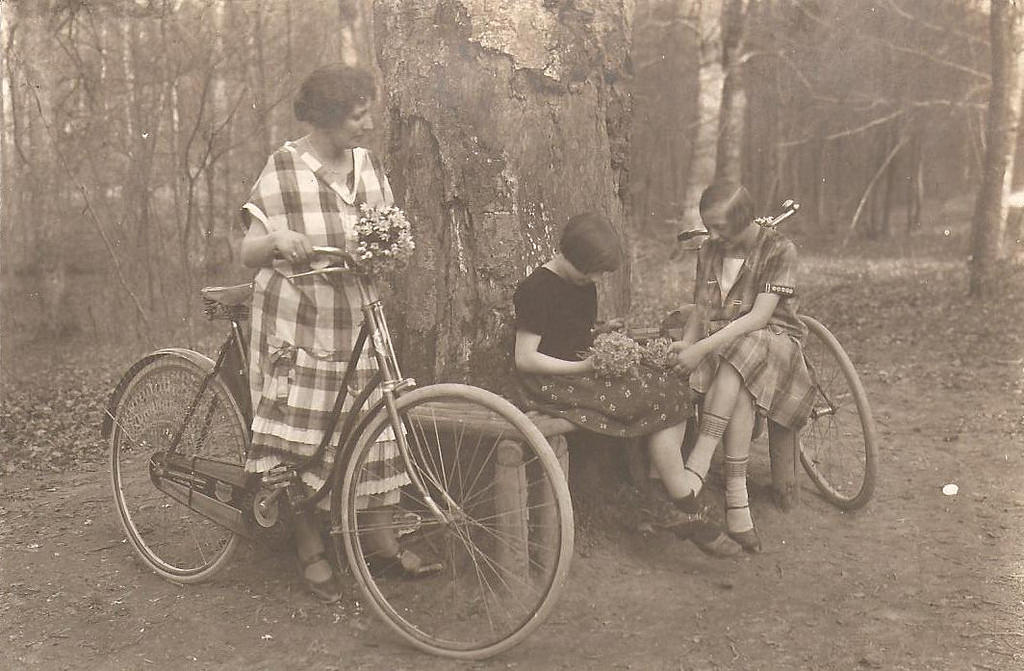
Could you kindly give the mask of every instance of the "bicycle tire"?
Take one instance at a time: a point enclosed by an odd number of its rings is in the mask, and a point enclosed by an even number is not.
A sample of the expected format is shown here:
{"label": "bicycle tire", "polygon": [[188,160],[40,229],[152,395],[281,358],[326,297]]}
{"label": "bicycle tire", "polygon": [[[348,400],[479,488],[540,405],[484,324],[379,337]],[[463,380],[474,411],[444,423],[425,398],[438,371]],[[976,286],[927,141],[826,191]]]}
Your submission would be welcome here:
{"label": "bicycle tire", "polygon": [[[121,524],[134,553],[150,568],[162,577],[177,583],[196,583],[209,579],[229,562],[240,540],[237,534],[197,513],[158,489],[150,477],[149,459],[154,452],[167,449],[177,431],[182,433],[177,447],[186,458],[196,455],[220,460],[235,465],[242,463],[248,442],[248,433],[242,412],[234,397],[218,376],[210,380],[187,427],[182,426],[187,409],[214,363],[202,354],[183,350],[155,354],[132,371],[113,407],[110,437],[111,484]],[[239,491],[224,488],[212,494],[223,500],[242,495]]]}
{"label": "bicycle tire", "polygon": [[833,334],[819,322],[811,317],[801,316],[809,331],[804,347],[804,356],[811,374],[815,393],[811,417],[801,430],[799,438],[801,462],[806,472],[825,498],[840,509],[849,510],[861,508],[870,500],[876,486],[878,450],[876,429],[865,390],[849,357]]}
{"label": "bicycle tire", "polygon": [[[403,424],[416,476],[424,482],[431,498],[451,516],[451,523],[445,526],[432,513],[414,483],[401,487],[398,500],[384,516],[405,547],[425,560],[440,559],[444,570],[430,577],[413,579],[390,578],[364,542],[366,533],[382,529],[360,500],[360,483],[369,477],[377,436],[392,427],[387,411],[379,413],[360,437],[346,465],[342,484],[332,492],[332,538],[337,552],[342,545],[360,590],[377,614],[404,639],[420,650],[455,659],[485,659],[515,646],[545,620],[563,590],[573,551],[573,516],[566,479],[549,444],[531,420],[508,401],[488,391],[460,384],[437,384],[412,391],[396,399],[397,414]],[[464,409],[455,423],[440,419],[437,412],[454,406]],[[472,431],[481,427],[472,417],[488,416],[488,432]],[[522,446],[522,460],[518,459],[515,442]]]}

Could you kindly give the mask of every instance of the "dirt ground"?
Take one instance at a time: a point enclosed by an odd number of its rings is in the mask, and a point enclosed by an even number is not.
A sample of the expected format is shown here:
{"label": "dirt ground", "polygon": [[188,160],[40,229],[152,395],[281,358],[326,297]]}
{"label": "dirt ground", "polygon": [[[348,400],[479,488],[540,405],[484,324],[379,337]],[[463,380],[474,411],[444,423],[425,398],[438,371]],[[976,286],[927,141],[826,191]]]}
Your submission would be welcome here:
{"label": "dirt ground", "polygon": [[[966,280],[962,262],[889,249],[839,263],[809,254],[808,272],[828,275],[808,291],[807,309],[833,328],[850,350],[870,394],[881,437],[880,479],[874,498],[862,512],[842,513],[819,498],[803,474],[800,506],[785,514],[771,504],[766,445],[755,444],[751,481],[753,513],[766,549],[762,555],[715,561],[666,533],[648,537],[624,528],[586,529],[573,564],[567,589],[549,620],[521,645],[496,659],[461,666],[478,669],[1023,669],[1024,663],[1024,295],[1020,273],[1010,280],[1002,300],[971,307],[963,301]],[[89,452],[43,470],[11,466],[0,480],[0,669],[444,669],[454,664],[410,650],[352,598],[330,608],[306,595],[281,547],[265,543],[244,549],[226,572],[205,585],[180,587],[161,580],[136,561],[119,528],[101,453]],[[40,352],[27,346],[16,358],[7,350],[4,376],[9,424],[28,399],[11,390],[28,378],[26,363]],[[58,376],[84,370],[80,359],[69,353],[52,362]],[[957,496],[942,495],[946,482],[959,485]],[[8,423],[6,454],[15,454]]]}

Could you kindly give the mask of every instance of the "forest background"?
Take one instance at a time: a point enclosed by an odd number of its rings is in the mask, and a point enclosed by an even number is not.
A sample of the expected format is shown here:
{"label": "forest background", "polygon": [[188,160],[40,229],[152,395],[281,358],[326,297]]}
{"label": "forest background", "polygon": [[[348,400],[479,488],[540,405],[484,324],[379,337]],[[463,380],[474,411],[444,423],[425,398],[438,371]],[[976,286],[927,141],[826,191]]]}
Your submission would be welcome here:
{"label": "forest background", "polygon": [[[414,274],[396,281],[407,358],[422,376],[470,377],[471,360],[503,346],[493,340],[508,317],[508,293],[517,280],[551,253],[553,232],[564,218],[587,206],[610,214],[637,255],[647,240],[671,248],[677,230],[699,227],[694,200],[716,172],[743,178],[766,214],[787,197],[805,206],[788,230],[839,246],[864,238],[909,245],[923,230],[973,238],[962,260],[973,259],[969,292],[979,297],[989,293],[1000,262],[1020,250],[1021,224],[1008,220],[1019,111],[1019,11],[1013,4],[977,1],[695,0],[620,2],[377,2],[358,0],[134,0],[2,2],[2,228],[3,348],[9,358],[25,340],[194,344],[200,336],[195,293],[200,286],[247,279],[234,253],[238,208],[271,150],[302,132],[292,117],[290,101],[302,76],[321,63],[340,60],[373,66],[382,80],[376,148],[385,155],[399,199],[417,221],[422,243]],[[628,313],[635,262],[604,287],[610,312]],[[999,103],[998,117],[986,125],[990,99]],[[943,208],[959,199],[961,207],[950,217]],[[684,281],[666,291],[688,290]]]}

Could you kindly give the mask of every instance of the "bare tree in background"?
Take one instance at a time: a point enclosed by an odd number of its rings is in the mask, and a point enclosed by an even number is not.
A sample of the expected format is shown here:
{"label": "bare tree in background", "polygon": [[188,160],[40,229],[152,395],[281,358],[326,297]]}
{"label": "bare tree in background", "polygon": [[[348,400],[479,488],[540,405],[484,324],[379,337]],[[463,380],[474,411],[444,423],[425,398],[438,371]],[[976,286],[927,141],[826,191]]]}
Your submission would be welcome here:
{"label": "bare tree in background", "polygon": [[1002,255],[1002,244],[1007,212],[1006,201],[1012,177],[1021,105],[1020,62],[1022,55],[1021,33],[1022,27],[1022,9],[1015,0],[991,0],[991,59],[992,80],[986,124],[986,138],[982,180],[976,201],[973,220],[970,271],[970,296],[977,298],[987,298],[992,294],[997,276],[997,265]]}
{"label": "bare tree in background", "polygon": [[372,11],[370,6],[371,0],[338,0],[340,28],[340,60],[348,65],[368,65],[372,60]]}
{"label": "bare tree in background", "polygon": [[744,126],[747,98],[743,80],[745,16],[749,0],[725,0],[721,21],[722,43],[722,62],[723,78],[714,177],[716,181],[742,182],[742,157]]}
{"label": "bare tree in background", "polygon": [[702,228],[697,208],[699,196],[702,190],[714,178],[715,170],[724,80],[722,41],[722,31],[723,5],[722,0],[697,0],[697,9],[695,13],[695,29],[698,36],[698,73],[697,120],[693,135],[693,152],[684,190],[679,202],[683,208],[678,230],[690,231]]}

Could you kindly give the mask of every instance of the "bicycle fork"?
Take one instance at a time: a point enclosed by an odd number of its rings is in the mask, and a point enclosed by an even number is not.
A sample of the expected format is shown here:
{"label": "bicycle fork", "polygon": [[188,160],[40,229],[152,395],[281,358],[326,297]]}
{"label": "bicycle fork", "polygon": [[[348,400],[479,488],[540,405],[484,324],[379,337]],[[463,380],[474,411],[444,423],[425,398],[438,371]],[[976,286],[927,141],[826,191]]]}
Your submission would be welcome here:
{"label": "bicycle fork", "polygon": [[375,295],[373,288],[370,284],[361,280],[360,285],[364,317],[369,325],[370,337],[375,357],[382,375],[381,386],[385,407],[406,471],[424,503],[441,525],[450,526],[459,507],[443,488],[438,488],[445,500],[443,502],[451,512],[445,512],[432,497],[413,461],[405,427],[397,411],[396,394],[403,390],[415,387],[415,379],[402,377],[381,302]]}

